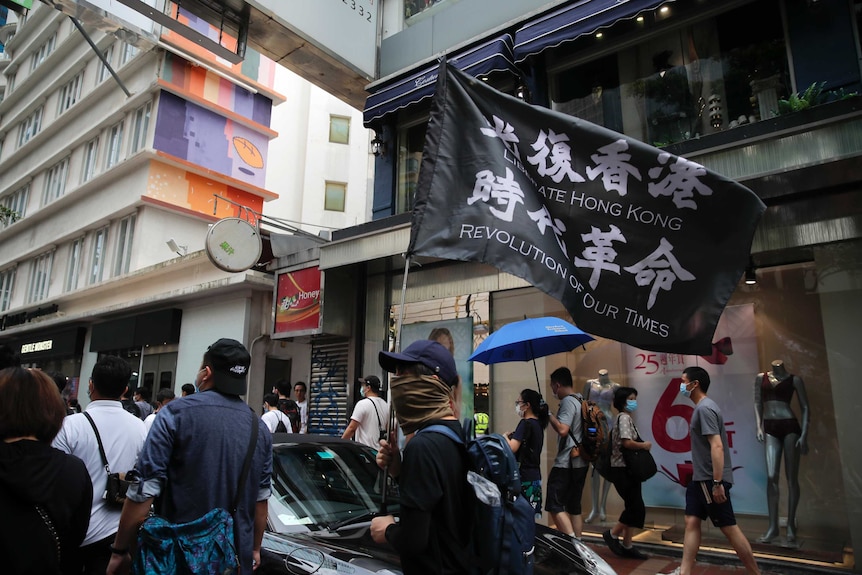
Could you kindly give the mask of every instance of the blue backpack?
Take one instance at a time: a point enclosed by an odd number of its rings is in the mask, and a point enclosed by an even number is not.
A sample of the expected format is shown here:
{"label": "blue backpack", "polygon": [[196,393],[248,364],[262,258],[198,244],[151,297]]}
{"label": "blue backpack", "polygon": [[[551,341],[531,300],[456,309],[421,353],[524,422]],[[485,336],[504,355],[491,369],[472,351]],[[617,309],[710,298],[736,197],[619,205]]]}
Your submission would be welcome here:
{"label": "blue backpack", "polygon": [[474,572],[483,575],[532,575],[535,532],[535,510],[521,493],[521,484],[518,464],[506,438],[499,434],[474,436],[472,418],[464,421],[462,436],[445,425],[436,424],[424,428],[419,432],[434,432],[444,435],[465,448],[468,465],[468,480],[476,497],[474,515],[472,541],[475,566]]}

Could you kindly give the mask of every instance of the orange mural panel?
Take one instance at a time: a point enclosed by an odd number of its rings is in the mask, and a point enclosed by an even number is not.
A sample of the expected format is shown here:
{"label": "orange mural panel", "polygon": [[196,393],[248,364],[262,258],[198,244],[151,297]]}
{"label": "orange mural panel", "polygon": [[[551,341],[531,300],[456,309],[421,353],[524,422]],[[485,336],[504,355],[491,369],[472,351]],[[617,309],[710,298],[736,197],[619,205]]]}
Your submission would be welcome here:
{"label": "orange mural panel", "polygon": [[263,198],[256,195],[173,166],[152,162],[150,166],[147,185],[146,196],[209,216],[220,218],[241,216],[239,206],[224,200],[220,200],[215,196],[220,196],[258,213],[263,212]]}

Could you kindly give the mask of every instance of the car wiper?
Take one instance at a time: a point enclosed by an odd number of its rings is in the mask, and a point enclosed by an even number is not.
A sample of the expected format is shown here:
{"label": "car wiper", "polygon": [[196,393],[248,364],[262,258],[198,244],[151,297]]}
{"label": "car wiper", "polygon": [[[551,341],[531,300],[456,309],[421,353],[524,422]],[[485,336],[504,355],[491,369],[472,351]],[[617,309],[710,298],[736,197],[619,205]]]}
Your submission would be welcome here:
{"label": "car wiper", "polygon": [[378,515],[377,511],[370,511],[370,510],[359,514],[347,517],[341,520],[328,523],[326,528],[331,532],[337,531],[346,526],[358,524],[372,519]]}

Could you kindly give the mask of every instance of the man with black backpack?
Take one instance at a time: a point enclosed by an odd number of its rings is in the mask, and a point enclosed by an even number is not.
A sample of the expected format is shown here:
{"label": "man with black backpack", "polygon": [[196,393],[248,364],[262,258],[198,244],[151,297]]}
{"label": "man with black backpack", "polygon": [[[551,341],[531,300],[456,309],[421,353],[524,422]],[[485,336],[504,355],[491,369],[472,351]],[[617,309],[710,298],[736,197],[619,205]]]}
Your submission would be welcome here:
{"label": "man with black backpack", "polygon": [[551,392],[561,401],[556,415],[550,413],[550,424],[558,435],[558,451],[548,478],[545,508],[552,516],[556,529],[571,536],[581,538],[583,526],[581,500],[588,469],[588,462],[580,456],[579,445],[583,440],[581,409],[580,400],[574,395],[572,375],[568,368],[560,367],[551,374]]}
{"label": "man with black backpack", "polygon": [[407,575],[468,573],[470,569],[473,494],[467,479],[467,462],[463,447],[442,433],[416,433],[432,425],[442,425],[460,435],[460,381],[452,354],[436,341],[418,340],[401,352],[379,352],[379,363],[384,370],[394,373],[390,381],[390,394],[400,426],[408,440],[402,455],[397,447],[384,440],[378,453],[378,464],[398,481],[400,493],[400,522],[396,523],[391,515],[376,517],[371,522],[371,535],[377,543],[389,542],[399,554],[403,573]]}
{"label": "man with black backpack", "polygon": [[264,412],[261,417],[262,421],[270,431],[272,433],[289,433],[290,422],[287,416],[282,413],[278,408],[278,396],[275,394],[265,394],[263,399],[264,401],[263,406]]}
{"label": "man with black backpack", "polygon": [[274,384],[273,393],[277,393],[278,397],[278,408],[289,420],[288,433],[300,433],[301,429],[301,416],[300,409],[297,403],[290,398],[291,388],[290,382],[286,379],[280,379]]}

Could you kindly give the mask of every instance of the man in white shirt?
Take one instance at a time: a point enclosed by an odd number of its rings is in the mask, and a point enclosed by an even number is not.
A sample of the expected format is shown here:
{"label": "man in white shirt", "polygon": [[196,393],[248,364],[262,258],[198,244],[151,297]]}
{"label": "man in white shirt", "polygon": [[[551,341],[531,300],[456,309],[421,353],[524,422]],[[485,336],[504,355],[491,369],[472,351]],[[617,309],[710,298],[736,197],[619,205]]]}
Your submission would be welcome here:
{"label": "man in white shirt", "polygon": [[[279,396],[275,394],[264,394],[264,412],[261,419],[271,433],[281,432],[286,433],[291,433],[291,423],[289,419],[278,407]],[[283,423],[283,428],[279,430],[279,423]]]}
{"label": "man in white shirt", "polygon": [[363,398],[356,404],[349,424],[341,437],[345,439],[353,438],[357,441],[379,450],[379,441],[383,438],[387,428],[389,419],[389,404],[379,396],[380,390],[380,380],[377,376],[371,375],[361,380],[360,392]]}
{"label": "man in white shirt", "polygon": [[307,389],[306,383],[298,380],[293,387],[296,398],[296,402],[300,410],[301,420],[301,424],[300,433],[307,434],[308,422],[308,412]]}
{"label": "man in white shirt", "polygon": [[156,408],[154,412],[147,416],[144,420],[145,427],[148,433],[152,426],[156,416],[160,409],[175,398],[175,392],[170,388],[161,388],[157,394]]}
{"label": "man in white shirt", "polygon": [[[84,413],[74,414],[66,417],[62,427],[52,444],[56,448],[83,460],[90,475],[93,486],[93,501],[88,532],[81,546],[82,574],[104,574],[111,555],[110,547],[118,528],[121,509],[108,507],[103,496],[106,490],[107,472],[101,457],[94,425],[98,430],[111,473],[124,473],[132,469],[146,437],[146,429],[143,421],[126,411],[121,404],[121,397],[126,393],[131,374],[131,368],[125,360],[116,356],[103,356],[94,366],[87,390],[91,400]],[[87,414],[92,418],[93,424],[88,421]]]}

